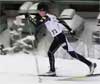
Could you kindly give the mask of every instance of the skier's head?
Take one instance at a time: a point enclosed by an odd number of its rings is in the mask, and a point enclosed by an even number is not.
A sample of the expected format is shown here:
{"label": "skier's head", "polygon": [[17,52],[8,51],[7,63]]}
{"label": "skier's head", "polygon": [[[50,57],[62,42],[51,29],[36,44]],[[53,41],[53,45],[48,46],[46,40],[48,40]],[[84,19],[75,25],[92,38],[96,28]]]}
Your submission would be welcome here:
{"label": "skier's head", "polygon": [[48,11],[48,7],[47,3],[43,2],[40,2],[37,7],[37,9],[39,12],[40,16],[45,16],[45,15]]}

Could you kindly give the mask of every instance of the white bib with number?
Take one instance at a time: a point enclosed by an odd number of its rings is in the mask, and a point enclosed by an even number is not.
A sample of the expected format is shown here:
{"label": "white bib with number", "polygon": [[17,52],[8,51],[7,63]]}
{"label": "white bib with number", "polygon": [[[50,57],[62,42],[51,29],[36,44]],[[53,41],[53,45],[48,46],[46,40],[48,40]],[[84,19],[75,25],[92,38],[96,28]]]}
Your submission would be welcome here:
{"label": "white bib with number", "polygon": [[45,24],[48,30],[51,34],[53,37],[54,37],[61,33],[65,27],[61,24],[60,24],[56,18],[56,16],[49,14],[46,15],[51,19],[49,20],[45,23]]}

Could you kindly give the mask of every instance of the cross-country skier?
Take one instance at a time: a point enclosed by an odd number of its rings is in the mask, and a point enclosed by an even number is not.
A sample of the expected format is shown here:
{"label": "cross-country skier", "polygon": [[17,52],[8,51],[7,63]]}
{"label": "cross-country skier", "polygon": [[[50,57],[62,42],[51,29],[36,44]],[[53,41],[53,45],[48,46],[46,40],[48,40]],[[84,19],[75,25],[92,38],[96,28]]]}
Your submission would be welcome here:
{"label": "cross-country skier", "polygon": [[41,24],[44,24],[49,32],[51,33],[52,37],[54,37],[54,38],[53,42],[52,42],[50,47],[48,51],[49,62],[50,64],[50,69],[46,74],[46,75],[51,76],[56,76],[55,63],[55,59],[54,54],[60,46],[64,43],[67,45],[63,47],[72,57],[77,59],[84,63],[89,67],[90,73],[91,74],[93,73],[95,68],[96,68],[96,63],[92,63],[92,62],[88,60],[84,57],[73,50],[73,49],[70,45],[63,32],[63,30],[66,26],[68,28],[71,33],[73,33],[72,29],[68,27],[69,26],[64,23],[64,22],[57,19],[56,16],[53,15],[48,13],[48,5],[44,2],[40,2],[38,5],[37,10],[38,8],[38,13],[35,18],[35,20],[29,19],[35,24],[37,28],[40,27]]}

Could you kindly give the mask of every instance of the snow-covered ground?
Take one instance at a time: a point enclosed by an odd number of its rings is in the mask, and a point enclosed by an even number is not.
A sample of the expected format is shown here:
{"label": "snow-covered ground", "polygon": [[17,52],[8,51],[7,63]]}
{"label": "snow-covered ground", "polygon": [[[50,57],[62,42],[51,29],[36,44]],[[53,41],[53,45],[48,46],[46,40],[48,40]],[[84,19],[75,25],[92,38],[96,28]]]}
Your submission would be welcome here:
{"label": "snow-covered ground", "polygon": [[[48,71],[49,69],[49,67],[48,58],[43,56],[38,56],[40,55],[32,53],[28,54],[25,54],[21,52],[19,53],[6,55],[4,56],[0,56],[0,84],[39,84],[39,83],[41,84],[68,84],[66,83],[71,84],[78,84],[76,83],[85,84],[100,84],[100,76],[95,77],[81,78],[73,78],[76,76],[83,76],[89,73],[89,71],[88,67],[84,64],[78,61],[79,60],[72,59],[74,60],[69,59],[68,61],[68,59],[56,58],[56,68],[57,74],[60,76],[64,76],[62,77],[56,77],[58,78],[54,77],[41,77],[39,78],[43,81],[40,83],[39,80],[38,76],[35,75],[37,75],[36,64],[36,58],[38,62],[39,72],[39,74],[42,74]],[[88,59],[90,60],[97,63],[97,68],[96,68],[94,73],[100,73],[100,60],[94,59]]]}

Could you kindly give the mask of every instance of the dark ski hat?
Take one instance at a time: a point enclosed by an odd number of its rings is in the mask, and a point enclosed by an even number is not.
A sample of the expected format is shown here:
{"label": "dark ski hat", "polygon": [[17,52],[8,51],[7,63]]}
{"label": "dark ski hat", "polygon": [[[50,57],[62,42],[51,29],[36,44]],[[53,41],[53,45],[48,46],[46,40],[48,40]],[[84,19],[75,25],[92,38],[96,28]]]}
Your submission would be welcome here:
{"label": "dark ski hat", "polygon": [[45,11],[48,12],[48,4],[45,2],[40,2],[37,7],[37,10]]}

